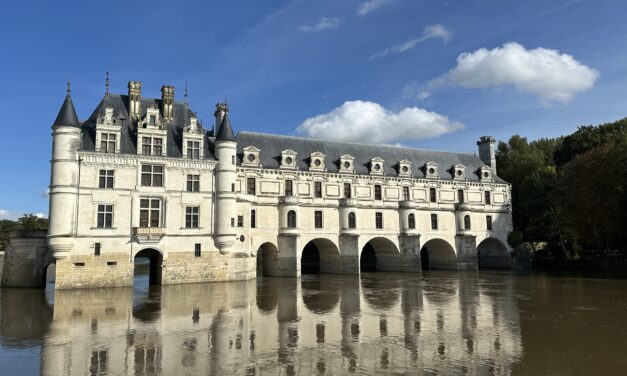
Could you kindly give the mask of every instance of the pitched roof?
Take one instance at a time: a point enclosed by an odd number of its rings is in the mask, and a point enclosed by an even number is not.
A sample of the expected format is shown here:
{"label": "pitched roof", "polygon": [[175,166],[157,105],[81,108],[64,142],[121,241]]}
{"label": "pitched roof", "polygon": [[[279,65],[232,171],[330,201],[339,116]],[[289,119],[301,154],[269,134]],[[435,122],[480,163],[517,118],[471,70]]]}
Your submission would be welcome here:
{"label": "pitched roof", "polygon": [[77,116],[69,91],[63,103],[59,112],[52,126],[53,127],[63,126],[74,127],[80,127],[80,123]]}
{"label": "pitched roof", "polygon": [[[440,179],[447,180],[453,180],[453,174],[452,167],[459,163],[465,165],[465,176],[468,181],[480,181],[478,171],[484,164],[475,154],[447,152],[382,145],[377,145],[314,139],[298,137],[266,134],[241,131],[237,136],[237,146],[239,162],[243,161],[243,147],[254,146],[260,150],[260,161],[265,168],[279,168],[281,152],[287,149],[293,149],[297,154],[297,169],[307,171],[309,167],[309,160],[311,153],[320,152],[326,155],[326,166],[328,172],[339,172],[339,160],[342,155],[349,154],[355,158],[354,163],[355,173],[361,175],[370,175],[369,167],[371,159],[380,156],[384,161],[384,175],[389,176],[398,176],[398,163],[403,160],[411,161],[412,177],[425,177],[424,164],[431,161],[438,163],[439,169],[438,174]],[[494,182],[504,182],[501,178],[494,177]]]}
{"label": "pitched roof", "polygon": [[226,112],[223,118],[216,137],[215,141],[228,141],[235,142],[235,137],[231,125],[228,114],[228,112]]}

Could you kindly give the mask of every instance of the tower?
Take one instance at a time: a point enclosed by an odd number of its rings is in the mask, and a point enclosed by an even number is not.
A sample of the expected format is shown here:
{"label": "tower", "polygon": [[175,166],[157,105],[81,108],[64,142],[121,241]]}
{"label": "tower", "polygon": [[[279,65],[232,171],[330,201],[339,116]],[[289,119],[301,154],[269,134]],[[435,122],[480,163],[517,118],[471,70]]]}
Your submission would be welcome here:
{"label": "tower", "polygon": [[492,172],[495,176],[497,173],[496,168],[495,145],[496,141],[494,137],[490,136],[482,136],[477,143],[479,151],[479,157],[484,164],[492,168]]}
{"label": "tower", "polygon": [[142,83],[138,81],[128,81],[128,99],[129,113],[132,120],[138,120],[141,115],[141,95]]}
{"label": "tower", "polygon": [[78,199],[79,171],[78,149],[81,143],[81,135],[80,124],[71,98],[69,81],[68,83],[67,94],[56,119],[52,126],[52,134],[53,140],[51,166],[51,174],[49,202],[49,214],[48,245],[55,259],[67,257],[72,250],[76,228]]}
{"label": "tower", "polygon": [[216,226],[215,230],[214,243],[219,250],[221,254],[229,254],[236,241],[235,227],[235,215],[236,199],[235,194],[236,170],[236,148],[237,144],[233,132],[228,115],[228,109],[226,104],[216,104],[216,124],[220,118],[220,125],[216,133],[215,146],[215,152],[218,160],[216,176]]}

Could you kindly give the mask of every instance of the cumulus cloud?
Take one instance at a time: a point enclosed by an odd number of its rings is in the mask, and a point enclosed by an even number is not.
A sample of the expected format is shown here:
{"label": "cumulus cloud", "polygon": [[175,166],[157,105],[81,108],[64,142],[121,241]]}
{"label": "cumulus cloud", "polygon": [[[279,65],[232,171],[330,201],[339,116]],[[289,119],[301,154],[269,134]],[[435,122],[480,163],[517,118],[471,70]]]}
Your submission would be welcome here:
{"label": "cumulus cloud", "polygon": [[480,88],[512,86],[521,91],[536,95],[546,102],[554,102],[565,103],[570,101],[577,93],[591,89],[600,75],[598,71],[579,62],[569,55],[556,50],[541,48],[528,50],[522,45],[512,42],[490,50],[482,48],[472,52],[462,53],[457,59],[457,66],[444,75],[431,83],[431,87],[449,84],[459,85],[468,88]]}
{"label": "cumulus cloud", "polygon": [[443,42],[448,42],[452,36],[452,32],[442,25],[437,24],[433,25],[427,26],[420,37],[413,38],[401,44],[389,47],[370,56],[368,60],[371,60],[384,57],[391,54],[400,54],[408,51],[414,48],[419,44],[429,39],[436,38],[440,38]]}
{"label": "cumulus cloud", "polygon": [[303,33],[309,33],[332,29],[336,29],[340,26],[344,19],[340,17],[321,17],[315,24],[309,25],[299,26],[298,30]]}
{"label": "cumulus cloud", "polygon": [[463,124],[450,120],[445,116],[416,107],[405,108],[398,112],[391,111],[376,103],[367,101],[356,100],[347,102],[329,112],[306,119],[295,131],[299,134],[314,138],[373,143],[389,143],[393,144],[400,141],[404,142],[433,137],[463,129]]}
{"label": "cumulus cloud", "polygon": [[20,215],[19,213],[13,212],[8,210],[0,209],[0,220],[16,220]]}
{"label": "cumulus cloud", "polygon": [[356,13],[360,16],[364,16],[391,2],[395,0],[369,0],[359,5],[359,6]]}

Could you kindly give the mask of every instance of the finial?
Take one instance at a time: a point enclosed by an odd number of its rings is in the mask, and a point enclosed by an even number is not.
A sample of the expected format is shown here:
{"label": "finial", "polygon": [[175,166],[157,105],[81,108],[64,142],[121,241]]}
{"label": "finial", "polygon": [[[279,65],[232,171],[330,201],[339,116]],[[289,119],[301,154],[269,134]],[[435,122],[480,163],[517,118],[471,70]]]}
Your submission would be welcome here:
{"label": "finial", "polygon": [[106,72],[106,81],[105,86],[106,90],[105,97],[108,98],[109,98],[109,88],[110,84],[109,79],[109,72]]}
{"label": "finial", "polygon": [[70,96],[71,91],[71,87],[70,80],[68,77],[67,82],[67,95]]}
{"label": "finial", "polygon": [[185,88],[184,99],[184,103],[187,104],[188,104],[188,83],[186,80]]}
{"label": "finial", "polygon": [[228,112],[228,106],[227,97],[225,96],[224,104],[225,108],[225,111]]}

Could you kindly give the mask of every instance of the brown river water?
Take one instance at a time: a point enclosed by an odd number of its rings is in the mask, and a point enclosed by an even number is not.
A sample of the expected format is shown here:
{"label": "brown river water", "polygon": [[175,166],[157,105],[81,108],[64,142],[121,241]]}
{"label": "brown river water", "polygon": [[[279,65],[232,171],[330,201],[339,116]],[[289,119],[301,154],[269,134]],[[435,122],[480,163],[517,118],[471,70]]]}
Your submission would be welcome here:
{"label": "brown river water", "polygon": [[3,289],[0,293],[0,375],[358,375],[510,375],[627,375],[627,280],[604,275],[520,274],[505,272],[431,272],[421,274],[367,273],[357,276],[308,275],[298,279],[266,277],[251,281],[222,283],[148,287],[146,276],[138,277],[133,288],[64,291],[20,289]]}

